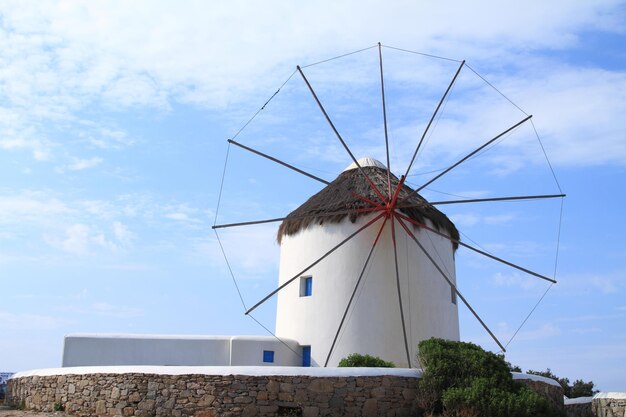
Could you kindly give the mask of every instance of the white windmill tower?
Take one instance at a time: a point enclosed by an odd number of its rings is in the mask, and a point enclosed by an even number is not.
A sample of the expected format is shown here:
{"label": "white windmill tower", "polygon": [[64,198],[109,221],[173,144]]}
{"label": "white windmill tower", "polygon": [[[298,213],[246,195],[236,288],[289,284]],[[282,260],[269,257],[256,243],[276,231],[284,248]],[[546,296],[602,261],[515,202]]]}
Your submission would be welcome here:
{"label": "white windmill tower", "polygon": [[[458,240],[458,231],[447,217],[416,194],[406,198],[412,190],[404,184],[395,201],[402,201],[404,207],[394,217],[393,210],[380,210],[371,203],[383,204],[356,165],[352,164],[331,183],[290,214],[282,223],[278,233],[281,249],[279,286],[297,276],[296,282],[278,293],[276,336],[297,340],[310,349],[311,366],[336,366],[341,358],[353,353],[372,354],[391,361],[402,367],[410,366],[407,357],[415,358],[418,341],[432,337],[459,340],[459,328],[456,295],[452,286],[444,280],[412,237],[417,238],[421,245],[431,254],[452,283],[456,285],[454,259],[455,244],[450,240]],[[386,190],[388,177],[384,164],[369,158],[358,160],[360,167],[376,187]],[[326,260],[303,272],[301,266],[310,264],[355,233],[355,237],[328,256]],[[419,229],[415,223],[425,225],[441,234]],[[391,176],[392,191],[398,188],[398,178]],[[401,344],[405,334],[408,346]]]}

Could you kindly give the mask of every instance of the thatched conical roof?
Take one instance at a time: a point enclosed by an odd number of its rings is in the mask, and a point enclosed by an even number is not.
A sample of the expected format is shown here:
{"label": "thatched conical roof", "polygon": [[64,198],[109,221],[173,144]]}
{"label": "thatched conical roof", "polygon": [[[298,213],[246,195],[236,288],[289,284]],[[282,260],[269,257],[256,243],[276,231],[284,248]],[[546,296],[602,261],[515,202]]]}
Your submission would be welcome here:
{"label": "thatched conical roof", "polygon": [[[347,218],[354,223],[358,217],[369,213],[345,213],[328,216],[328,213],[347,211],[372,207],[369,203],[358,198],[354,194],[362,196],[374,201],[380,201],[375,192],[353,163],[344,171],[329,185],[308,199],[305,203],[289,214],[279,227],[277,238],[279,243],[284,235],[290,236],[295,234],[311,225],[336,224]],[[401,204],[412,207],[398,209],[405,215],[419,222],[429,221],[437,230],[448,234],[451,238],[459,240],[459,233],[455,226],[446,215],[437,209],[417,193]],[[387,192],[387,171],[383,164],[370,158],[364,158],[358,162],[364,171],[378,188],[384,196]],[[404,184],[397,200],[402,201],[414,190]],[[395,190],[399,182],[398,178],[391,174],[391,189]]]}

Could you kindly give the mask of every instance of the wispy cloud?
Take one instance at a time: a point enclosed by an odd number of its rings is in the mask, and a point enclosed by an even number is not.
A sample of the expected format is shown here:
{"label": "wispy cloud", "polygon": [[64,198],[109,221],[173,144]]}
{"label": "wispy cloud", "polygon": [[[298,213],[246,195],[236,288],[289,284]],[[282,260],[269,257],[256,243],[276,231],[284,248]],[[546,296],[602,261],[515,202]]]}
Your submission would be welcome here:
{"label": "wispy cloud", "polygon": [[121,319],[130,318],[140,317],[144,315],[144,311],[142,309],[134,307],[121,306],[107,303],[105,302],[97,302],[92,305],[92,310],[96,315]]}
{"label": "wispy cloud", "polygon": [[[62,121],[71,126],[72,135],[102,149],[124,148],[133,142],[124,131],[92,121],[81,111],[94,104],[109,109],[148,108],[166,112],[175,101],[223,110],[228,103],[245,103],[249,95],[272,90],[289,71],[276,71],[355,49],[360,39],[379,38],[394,46],[429,45],[431,52],[458,58],[474,58],[477,68],[495,67],[487,76],[523,106],[543,115],[538,128],[552,144],[549,149],[556,163],[569,164],[623,163],[626,150],[620,137],[625,127],[619,110],[626,104],[625,74],[597,68],[575,68],[553,63],[548,58],[518,59],[529,50],[560,50],[577,45],[581,30],[623,31],[619,2],[608,0],[587,4],[574,2],[551,5],[535,0],[527,8],[495,7],[488,0],[465,5],[429,4],[427,11],[421,3],[384,8],[361,6],[357,18],[342,22],[350,36],[332,37],[334,22],[321,16],[355,14],[348,4],[285,5],[279,2],[250,5],[237,2],[226,5],[197,3],[183,8],[138,2],[133,6],[115,7],[92,2],[79,6],[62,3],[5,3],[0,11],[2,15],[0,34],[5,44],[0,56],[6,64],[0,77],[5,105],[0,110],[4,133],[0,145],[5,149],[29,149],[37,159],[50,159],[52,147],[63,146],[56,133],[43,131],[41,121]],[[469,102],[463,109],[469,111],[465,119],[443,120],[437,130],[446,137],[484,132],[499,116]],[[313,157],[336,158],[337,143],[312,141],[307,150]],[[494,161],[496,170],[515,169],[519,146]],[[448,140],[438,147],[438,153],[452,153],[457,142]],[[591,109],[603,118],[586,117]],[[316,47],[312,51],[309,40],[316,39]],[[592,143],[587,140],[591,132],[597,140]],[[395,127],[397,133],[402,131],[405,122]],[[292,33],[289,37],[275,36],[279,33]],[[362,79],[354,75],[345,82]],[[140,9],[143,19],[134,19]],[[397,31],[401,27],[418,29]],[[432,73],[426,76],[433,85]],[[30,126],[33,131],[20,134]],[[400,71],[398,81],[405,79]]]}
{"label": "wispy cloud", "polygon": [[504,287],[515,287],[520,288],[523,290],[536,290],[544,287],[535,277],[526,275],[522,276],[521,274],[515,273],[508,274],[496,273],[492,279],[493,283],[497,286]]}
{"label": "wispy cloud", "polygon": [[617,294],[626,289],[626,283],[625,279],[626,275],[623,271],[610,271],[602,274],[597,273],[579,274],[562,274],[559,278],[559,291],[569,295],[576,294],[582,294],[597,293],[607,295]]}
{"label": "wispy cloud", "polygon": [[0,329],[9,330],[52,330],[60,328],[71,322],[67,320],[49,315],[29,314],[19,313],[17,314],[4,311],[0,311]]}
{"label": "wispy cloud", "polygon": [[103,159],[99,157],[95,157],[87,159],[75,159],[73,163],[67,166],[68,170],[79,171],[95,167],[103,162]]}
{"label": "wispy cloud", "polygon": [[113,251],[117,250],[117,245],[113,242],[107,239],[103,233],[92,230],[89,226],[82,224],[73,224],[64,231],[64,236],[59,238],[51,236],[46,236],[45,239],[50,245],[71,254],[80,255],[88,255],[98,249],[104,249]]}
{"label": "wispy cloud", "polygon": [[[262,225],[247,229],[239,228],[220,232],[220,239],[229,261],[234,267],[234,272],[237,278],[252,279],[258,279],[270,273],[276,272],[278,268],[279,252],[279,246],[276,240],[276,228],[268,225]],[[221,270],[225,270],[226,266],[225,260],[218,242],[215,238],[198,239],[195,243],[195,256],[203,260],[208,259],[211,264]]]}

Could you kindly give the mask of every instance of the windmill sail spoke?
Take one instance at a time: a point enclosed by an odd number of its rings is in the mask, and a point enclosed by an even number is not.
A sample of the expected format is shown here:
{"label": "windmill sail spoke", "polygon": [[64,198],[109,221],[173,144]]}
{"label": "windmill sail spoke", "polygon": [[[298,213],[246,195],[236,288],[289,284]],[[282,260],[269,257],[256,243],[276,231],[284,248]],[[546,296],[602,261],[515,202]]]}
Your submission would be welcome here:
{"label": "windmill sail spoke", "polygon": [[387,221],[386,216],[372,245],[359,276],[342,317],[336,333],[328,353],[327,357],[325,361],[324,367],[327,367],[333,351],[337,340],[342,328],[350,308],[370,260],[382,232]]}
{"label": "windmill sail spoke", "polygon": [[365,173],[361,166],[347,145],[334,125],[316,94],[302,70],[300,66],[296,66],[298,71],[302,77],[315,100],[326,119],[336,136],[339,140],[361,173],[367,181],[370,186],[381,200],[381,202],[385,202],[386,200],[376,186],[371,180],[369,176]]}
{"label": "windmill sail spoke", "polygon": [[501,349],[505,353],[506,349],[480,317],[465,298],[459,291],[455,284],[454,284],[429,253],[419,241],[408,227],[400,216],[396,216],[396,217],[411,239],[414,241],[440,274],[447,282],[470,311]]}
{"label": "windmill sail spoke", "polygon": [[385,143],[386,151],[387,175],[388,195],[391,199],[391,174],[389,145],[388,134],[387,118],[385,96],[382,55],[382,47],[380,41],[378,44],[380,75],[382,106],[384,126]]}
{"label": "windmill sail spoke", "polygon": [[424,131],[422,135],[414,153],[405,173],[405,177],[408,177],[411,168],[413,164],[421,146],[423,141],[427,134],[429,130],[431,125],[435,118],[446,97],[454,84],[459,74],[465,63],[465,60],[463,60],[460,65],[455,74],[444,94],[440,100]]}
{"label": "windmill sail spoke", "polygon": [[407,201],[412,195],[416,194],[423,189],[438,179],[482,150],[500,138],[518,127],[530,119],[532,116],[531,114],[514,125],[502,132],[479,147],[452,165],[418,188],[417,188],[406,197],[403,201]]}
{"label": "windmill sail spoke", "polygon": [[[242,144],[231,139],[229,139],[228,142],[250,152],[277,163],[299,173],[331,187],[337,187],[334,184],[314,175],[309,173],[270,155],[264,153]],[[373,205],[379,205],[371,201],[362,196],[355,193],[351,193],[356,197],[366,200]]]}
{"label": "windmill sail spoke", "polygon": [[308,177],[313,179],[326,185],[331,183],[321,178],[300,169],[296,167],[264,153],[230,139],[227,141],[241,148],[249,151],[255,154],[270,160],[288,168]]}
{"label": "windmill sail spoke", "polygon": [[[488,202],[505,201],[525,200],[540,199],[544,199],[561,198],[566,197],[566,194],[551,194],[549,195],[537,195],[521,196],[499,197],[492,198],[472,199],[453,200],[445,201],[440,201],[428,202],[432,205],[462,204],[465,203]],[[402,208],[411,207],[409,206],[404,206]]]}
{"label": "windmill sail spoke", "polygon": [[293,215],[286,217],[267,219],[254,221],[240,222],[236,223],[222,224],[212,226],[212,229],[217,229],[252,225],[269,223],[282,221],[288,219],[292,220],[299,219],[309,218],[314,217],[327,217],[346,214],[359,213],[365,213],[375,211],[380,209],[378,207],[345,210],[323,213],[313,213],[305,215]]}
{"label": "windmill sail spoke", "polygon": [[293,277],[281,285],[245,312],[246,315],[250,313],[270,298],[292,282],[297,279],[303,274],[316,265],[336,250],[338,249],[368,227],[384,216],[384,213],[381,213],[369,221],[364,225],[351,234],[315,261],[301,271]]}
{"label": "windmill sail spoke", "polygon": [[528,274],[556,284],[556,280],[530,270],[498,257],[476,248],[461,241],[453,238],[448,235],[426,225],[400,213],[396,212],[396,215],[405,220],[421,228],[425,229],[454,243],[494,260],[519,270]]}
{"label": "windmill sail spoke", "polygon": [[411,366],[411,361],[409,349],[408,344],[407,335],[404,316],[404,312],[402,302],[402,297],[400,285],[399,270],[398,261],[396,240],[395,227],[395,220],[392,216],[391,221],[392,239],[394,254],[394,259],[396,282],[397,290],[401,321],[405,348],[409,369]]}

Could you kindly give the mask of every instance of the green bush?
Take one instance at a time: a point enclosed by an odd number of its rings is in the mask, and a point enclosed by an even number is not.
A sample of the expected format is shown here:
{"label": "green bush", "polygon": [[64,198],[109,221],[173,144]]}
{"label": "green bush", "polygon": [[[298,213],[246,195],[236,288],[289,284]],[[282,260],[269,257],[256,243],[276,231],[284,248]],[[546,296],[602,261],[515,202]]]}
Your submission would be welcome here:
{"label": "green bush", "polygon": [[593,381],[585,382],[578,378],[571,386],[568,378],[561,378],[556,375],[549,368],[545,371],[537,371],[529,370],[528,374],[538,375],[556,380],[560,384],[563,389],[564,395],[569,398],[592,396],[599,391],[595,390]]}
{"label": "green bush", "polygon": [[338,367],[379,367],[392,368],[396,365],[392,362],[386,361],[378,357],[367,354],[364,355],[356,353],[353,353],[347,357],[340,360]]}
{"label": "green bush", "polygon": [[559,416],[563,414],[546,399],[520,383],[513,381],[508,365],[501,356],[483,350],[478,346],[470,343],[456,342],[439,339],[430,339],[420,342],[419,347],[418,360],[425,371],[419,382],[420,398],[424,399],[420,405],[426,412],[434,415],[459,416],[475,415],[482,417],[538,417]]}
{"label": "green bush", "polygon": [[445,391],[442,398],[443,407],[447,415],[458,415],[461,411],[469,408],[477,415],[483,417],[528,417],[532,416],[541,417],[550,417],[560,415],[547,400],[529,388],[519,385],[513,390],[508,390],[493,385],[486,379],[480,378],[472,381],[469,387],[461,388],[450,388]]}

